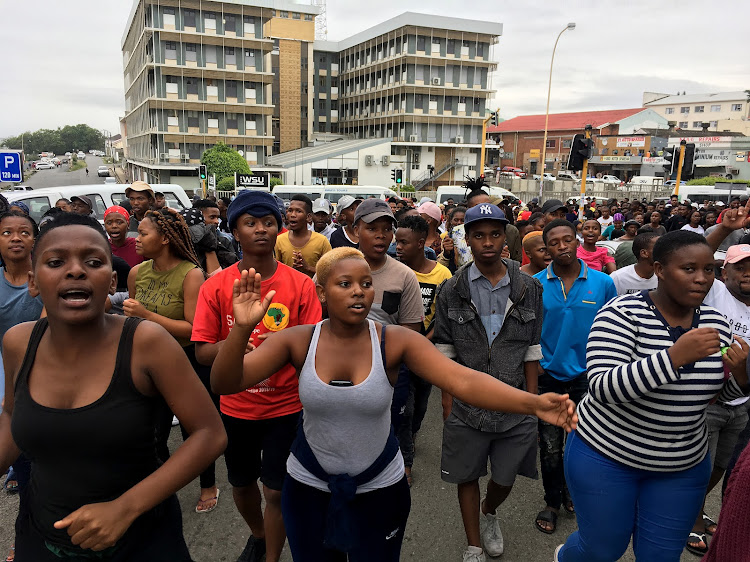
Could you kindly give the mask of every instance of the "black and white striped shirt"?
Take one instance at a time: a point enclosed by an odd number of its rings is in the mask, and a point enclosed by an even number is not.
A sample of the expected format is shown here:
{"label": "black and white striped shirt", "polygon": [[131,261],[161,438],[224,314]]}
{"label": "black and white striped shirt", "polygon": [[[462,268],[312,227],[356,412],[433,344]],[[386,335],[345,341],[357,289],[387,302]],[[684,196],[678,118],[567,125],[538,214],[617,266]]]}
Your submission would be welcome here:
{"label": "black and white striped shirt", "polygon": [[[674,342],[667,325],[645,291],[641,293],[621,296],[612,300],[599,311],[592,327],[587,344],[587,361],[589,392],[579,405],[578,435],[591,447],[604,456],[635,468],[663,472],[684,470],[701,463],[707,451],[707,434],[705,422],[705,409],[718,392],[724,402],[744,395],[732,376],[725,382],[721,354],[717,353],[695,363],[675,369],[667,352]],[[730,345],[731,331],[725,317],[714,308],[703,305],[696,312],[693,327],[709,327],[719,331],[722,347]]]}

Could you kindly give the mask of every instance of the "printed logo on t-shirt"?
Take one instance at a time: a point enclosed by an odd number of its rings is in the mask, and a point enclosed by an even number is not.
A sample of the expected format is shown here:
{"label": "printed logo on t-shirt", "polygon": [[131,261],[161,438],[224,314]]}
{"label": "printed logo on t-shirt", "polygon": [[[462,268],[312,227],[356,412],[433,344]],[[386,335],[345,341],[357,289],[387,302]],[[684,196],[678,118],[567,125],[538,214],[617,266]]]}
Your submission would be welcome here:
{"label": "printed logo on t-shirt", "polygon": [[431,313],[436,291],[437,285],[433,284],[423,283],[419,282],[420,287],[423,305],[424,313],[426,317]]}
{"label": "printed logo on t-shirt", "polygon": [[288,308],[284,305],[280,303],[272,303],[263,319],[264,326],[270,331],[276,332],[285,329],[289,323],[290,314]]}

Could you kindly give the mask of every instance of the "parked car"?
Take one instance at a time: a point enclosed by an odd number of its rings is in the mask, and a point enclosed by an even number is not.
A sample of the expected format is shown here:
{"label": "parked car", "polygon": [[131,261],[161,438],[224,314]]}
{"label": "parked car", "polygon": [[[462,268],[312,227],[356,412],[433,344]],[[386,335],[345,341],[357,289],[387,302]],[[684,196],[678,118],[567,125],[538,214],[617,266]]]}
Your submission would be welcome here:
{"label": "parked car", "polygon": [[606,184],[621,185],[625,183],[618,177],[613,175],[605,175],[600,179]]}
{"label": "parked car", "polygon": [[557,179],[562,180],[570,180],[574,181],[578,180],[578,179],[577,175],[573,172],[567,171],[559,171],[557,177]]}
{"label": "parked car", "polygon": [[35,163],[34,167],[38,170],[47,169],[53,169],[56,167],[52,162],[48,161],[40,161]]}
{"label": "parked car", "polygon": [[105,186],[106,185],[111,184],[115,184],[117,183],[117,179],[114,177],[106,177],[104,181]]}
{"label": "parked car", "polygon": [[80,150],[77,154],[77,158],[85,160],[86,156],[86,154],[81,151]]}
{"label": "parked car", "polygon": [[109,168],[106,166],[99,166],[97,172],[99,177],[107,177],[110,175]]}
{"label": "parked car", "polygon": [[501,171],[504,172],[511,172],[516,176],[522,178],[526,178],[526,173],[520,168],[515,167],[511,166],[504,166]]}

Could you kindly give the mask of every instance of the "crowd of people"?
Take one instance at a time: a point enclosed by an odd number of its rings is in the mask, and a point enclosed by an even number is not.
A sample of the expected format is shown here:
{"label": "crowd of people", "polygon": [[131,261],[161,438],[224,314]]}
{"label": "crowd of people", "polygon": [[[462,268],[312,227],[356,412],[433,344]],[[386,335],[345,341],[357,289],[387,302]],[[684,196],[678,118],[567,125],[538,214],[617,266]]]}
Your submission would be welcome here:
{"label": "crowd of people", "polygon": [[[492,198],[479,185],[461,201],[340,197],[336,205],[300,194],[285,202],[270,193],[246,190],[232,199],[196,198],[191,209],[173,210],[146,182],[133,182],[120,205],[107,208],[100,226],[85,195],[59,201],[37,225],[24,206],[0,199],[0,339],[6,383],[0,425],[0,472],[9,469],[5,490],[21,493],[11,560],[190,560],[175,492],[198,478],[200,491],[193,511],[208,515],[220,502],[214,463],[223,453],[234,505],[248,527],[248,540],[237,562],[277,562],[287,542],[295,562],[397,562],[410,512],[416,439],[424,420],[433,385],[440,388],[443,425],[440,476],[455,487],[466,540],[462,561],[479,562],[503,554],[502,510],[518,475],[541,480],[539,514],[528,523],[544,534],[555,534],[561,509],[576,516],[578,529],[549,556],[563,562],[618,560],[632,542],[637,560],[677,561],[684,549],[713,561],[742,560],[747,548],[744,490],[750,485],[747,358],[750,317],[750,239],[748,202],[634,201],[520,201]],[[724,478],[722,514],[704,513],[705,496]],[[171,452],[167,440],[174,425],[179,423],[184,443]],[[478,480],[491,474],[484,491]]]}

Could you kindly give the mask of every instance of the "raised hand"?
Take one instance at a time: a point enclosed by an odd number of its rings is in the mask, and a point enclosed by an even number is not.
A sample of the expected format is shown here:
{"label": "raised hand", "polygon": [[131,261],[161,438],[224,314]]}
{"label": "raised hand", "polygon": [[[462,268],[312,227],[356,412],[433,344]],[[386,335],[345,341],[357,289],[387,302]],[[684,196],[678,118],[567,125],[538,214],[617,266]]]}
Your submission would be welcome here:
{"label": "raised hand", "polygon": [[721,225],[726,228],[733,230],[737,230],[744,227],[750,217],[750,201],[743,207],[741,206],[736,209],[729,209],[722,214]]}
{"label": "raised hand", "polygon": [[233,311],[235,324],[241,326],[254,328],[262,319],[269,307],[276,292],[272,290],[267,293],[265,298],[261,298],[261,275],[251,268],[249,271],[245,270],[241,272],[241,278],[234,281],[233,290]]}
{"label": "raised hand", "polygon": [[546,422],[563,428],[566,432],[570,432],[576,429],[578,417],[575,411],[575,403],[570,399],[568,394],[562,395],[551,393],[546,393],[539,396],[538,405],[536,409],[535,414],[539,419]]}
{"label": "raised hand", "polygon": [[734,341],[731,346],[723,350],[723,360],[739,384],[743,385],[747,384],[747,369],[746,364],[750,348],[746,342],[738,336],[734,335]]}

